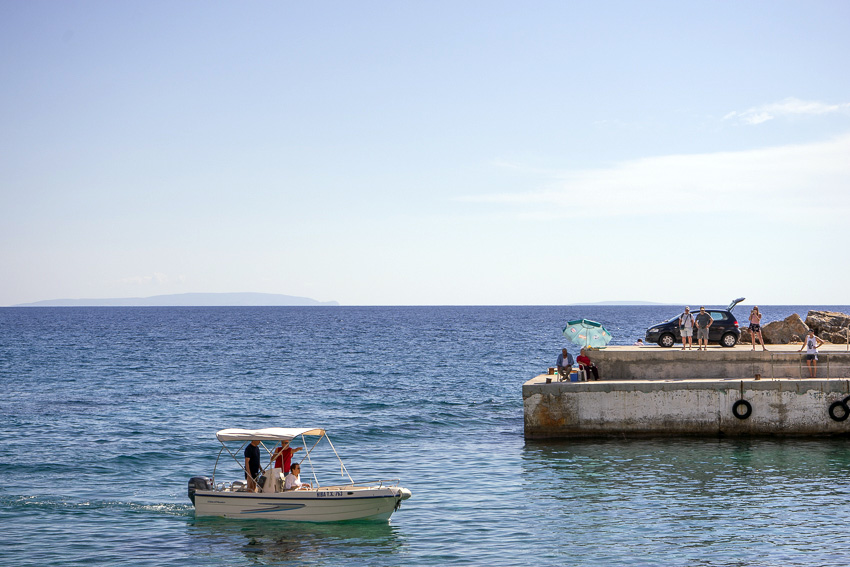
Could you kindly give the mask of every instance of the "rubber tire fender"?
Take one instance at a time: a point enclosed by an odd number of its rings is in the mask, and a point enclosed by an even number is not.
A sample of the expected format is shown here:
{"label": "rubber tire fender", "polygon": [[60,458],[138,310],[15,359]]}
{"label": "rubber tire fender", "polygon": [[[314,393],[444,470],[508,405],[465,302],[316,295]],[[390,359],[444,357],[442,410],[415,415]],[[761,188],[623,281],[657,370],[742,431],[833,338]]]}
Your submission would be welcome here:
{"label": "rubber tire fender", "polygon": [[[850,400],[850,395],[848,397],[842,400],[834,402],[829,406],[828,412],[831,419],[837,422],[841,422],[847,420],[850,415],[850,406],[847,405],[847,401]],[[843,409],[843,415],[839,416],[835,415],[835,410],[840,407]]]}
{"label": "rubber tire fender", "polygon": [[[747,401],[742,399],[735,402],[732,407],[732,412],[735,417],[741,420],[747,419],[752,413],[752,405]],[[742,406],[745,408],[743,413],[739,413],[739,407]]]}

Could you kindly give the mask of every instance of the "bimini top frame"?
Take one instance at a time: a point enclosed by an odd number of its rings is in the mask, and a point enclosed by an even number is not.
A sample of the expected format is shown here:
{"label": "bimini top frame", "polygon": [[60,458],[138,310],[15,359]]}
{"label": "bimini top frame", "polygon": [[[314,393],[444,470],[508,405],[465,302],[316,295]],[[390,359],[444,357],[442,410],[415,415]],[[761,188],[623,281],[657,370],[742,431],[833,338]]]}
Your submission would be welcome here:
{"label": "bimini top frame", "polygon": [[[231,428],[218,431],[215,435],[222,445],[217,458],[213,473],[213,483],[215,483],[215,474],[222,451],[226,450],[240,466],[245,471],[244,463],[237,456],[247,442],[258,440],[269,455],[274,453],[261,442],[274,442],[289,441],[300,436],[305,447],[307,446],[305,436],[314,436],[319,438],[307,451],[301,461],[308,459],[316,488],[320,485],[314,469],[310,454],[323,437],[327,440],[340,465],[343,476],[347,476],[350,482],[354,482],[324,429],[316,428],[280,428],[246,429]],[[235,442],[242,442],[240,448],[235,453],[227,447],[226,442]]]}

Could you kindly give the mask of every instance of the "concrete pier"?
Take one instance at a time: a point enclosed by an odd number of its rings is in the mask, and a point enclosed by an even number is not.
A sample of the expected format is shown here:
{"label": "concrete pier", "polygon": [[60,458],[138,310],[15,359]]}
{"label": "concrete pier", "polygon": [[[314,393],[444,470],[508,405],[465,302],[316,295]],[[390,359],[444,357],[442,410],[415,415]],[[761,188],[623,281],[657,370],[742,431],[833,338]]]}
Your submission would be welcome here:
{"label": "concrete pier", "polygon": [[844,345],[827,345],[819,349],[818,378],[809,380],[803,353],[797,352],[800,345],[769,345],[770,352],[754,351],[747,345],[730,349],[714,346],[703,352],[655,347],[612,347],[589,354],[600,370],[602,380],[595,382],[545,382],[558,377],[542,374],[523,384],[524,426],[526,439],[614,436],[813,436],[850,435],[850,354]]}

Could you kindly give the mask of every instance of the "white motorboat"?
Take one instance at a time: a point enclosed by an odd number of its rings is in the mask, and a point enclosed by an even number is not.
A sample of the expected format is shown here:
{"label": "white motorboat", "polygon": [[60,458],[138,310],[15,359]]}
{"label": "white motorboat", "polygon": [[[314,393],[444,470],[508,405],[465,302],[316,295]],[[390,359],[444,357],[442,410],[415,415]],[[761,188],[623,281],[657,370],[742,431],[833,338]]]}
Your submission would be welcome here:
{"label": "white motorboat", "polygon": [[[354,482],[324,430],[312,428],[268,428],[255,430],[227,429],[217,432],[216,437],[222,443],[212,477],[193,477],[188,483],[188,494],[194,505],[196,517],[213,516],[232,518],[269,519],[312,522],[329,522],[351,520],[372,520],[387,521],[402,502],[412,495],[409,490],[399,486],[399,479]],[[312,488],[278,492],[279,486],[274,486],[275,492],[249,492],[245,481],[219,482],[216,477],[219,461],[226,450],[244,472],[243,448],[256,439],[270,457],[277,443],[292,440],[299,437],[307,449],[306,437],[319,437],[306,451],[300,463],[307,461],[312,469]],[[324,438],[339,462],[341,473],[349,482],[321,485],[313,468],[313,451]],[[263,487],[265,482],[275,482],[271,475],[267,481],[263,476],[258,484]],[[242,444],[232,451],[236,443]]]}

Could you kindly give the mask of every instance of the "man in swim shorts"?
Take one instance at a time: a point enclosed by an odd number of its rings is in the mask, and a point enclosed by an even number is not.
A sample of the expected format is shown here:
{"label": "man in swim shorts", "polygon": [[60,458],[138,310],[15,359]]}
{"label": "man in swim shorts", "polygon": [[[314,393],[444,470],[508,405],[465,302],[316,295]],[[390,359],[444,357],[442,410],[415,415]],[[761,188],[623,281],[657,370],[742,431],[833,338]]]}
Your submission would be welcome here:
{"label": "man in swim shorts", "polygon": [[817,349],[825,343],[820,338],[815,335],[814,330],[809,329],[808,333],[803,345],[800,349],[801,352],[805,347],[807,351],[806,358],[806,362],[809,370],[810,378],[816,378],[817,370]]}
{"label": "man in swim shorts", "polygon": [[709,335],[709,329],[713,321],[711,315],[706,312],[704,306],[702,306],[695,319],[697,328],[698,350],[707,350],[707,347]]}

